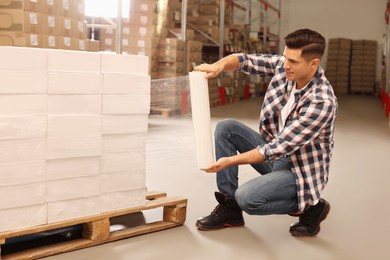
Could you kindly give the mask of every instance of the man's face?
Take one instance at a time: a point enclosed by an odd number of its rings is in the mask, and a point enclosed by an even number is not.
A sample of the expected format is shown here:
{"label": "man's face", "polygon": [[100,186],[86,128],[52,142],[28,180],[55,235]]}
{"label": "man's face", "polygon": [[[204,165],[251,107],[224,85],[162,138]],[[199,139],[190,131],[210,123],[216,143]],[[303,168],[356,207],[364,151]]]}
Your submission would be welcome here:
{"label": "man's face", "polygon": [[300,81],[305,81],[310,74],[311,76],[312,68],[313,70],[312,64],[313,66],[312,61],[308,61],[301,56],[302,50],[300,49],[290,49],[286,47],[283,54],[286,59],[285,58],[284,68],[286,72],[287,79],[299,82]]}

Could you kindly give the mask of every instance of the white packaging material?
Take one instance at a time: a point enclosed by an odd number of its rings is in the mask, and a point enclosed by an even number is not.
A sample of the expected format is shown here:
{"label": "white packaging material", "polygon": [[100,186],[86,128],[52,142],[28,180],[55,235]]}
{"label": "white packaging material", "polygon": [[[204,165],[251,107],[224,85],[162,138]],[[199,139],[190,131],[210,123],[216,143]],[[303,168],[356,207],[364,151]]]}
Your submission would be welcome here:
{"label": "white packaging material", "polygon": [[89,177],[84,177],[68,179],[48,181],[47,184],[47,201],[50,202],[82,198],[96,196],[100,194],[100,176],[91,176]]}
{"label": "white packaging material", "polygon": [[102,95],[49,95],[48,102],[48,114],[51,115],[100,115],[102,110]]}
{"label": "white packaging material", "polygon": [[211,120],[210,111],[209,99],[208,84],[207,79],[205,79],[205,72],[190,72],[189,75],[190,85],[191,101],[192,117],[194,133],[195,144],[197,163],[199,169],[205,169],[209,167],[215,161],[214,156],[212,138]]}
{"label": "white packaging material", "polygon": [[47,133],[48,137],[62,137],[93,135],[101,134],[101,115],[64,115],[56,116],[50,115],[48,118],[48,126]]}
{"label": "white packaging material", "polygon": [[125,191],[137,189],[145,188],[146,182],[145,170],[137,172],[130,172],[118,173],[102,174],[101,177],[101,193],[107,193],[121,191]]}
{"label": "white packaging material", "polygon": [[1,83],[0,94],[47,94],[48,86],[48,81],[47,72],[45,71],[0,71],[0,75]]}
{"label": "white packaging material", "polygon": [[25,184],[0,187],[0,197],[3,198],[0,202],[0,209],[14,208],[27,206],[41,204],[46,202],[46,182],[41,182],[39,183]]}
{"label": "white packaging material", "polygon": [[0,70],[6,70],[29,71],[47,71],[47,50],[35,48],[32,48],[0,46],[0,55],[1,59],[0,66]]}
{"label": "white packaging material", "polygon": [[0,140],[18,139],[37,138],[42,138],[46,137],[47,125],[47,116],[20,116],[14,117],[6,116],[2,116],[0,119]]}
{"label": "white packaging material", "polygon": [[135,134],[131,135],[102,135],[102,154],[110,153],[114,153],[137,152],[145,152],[146,148],[146,134]]}
{"label": "white packaging material", "polygon": [[48,71],[65,72],[73,72],[96,73],[100,73],[100,54],[93,52],[72,51],[64,50],[48,50]]}
{"label": "white packaging material", "polygon": [[41,225],[47,224],[47,204],[45,204],[23,207],[0,210],[0,232],[9,231],[14,231],[18,229],[26,228]]}
{"label": "white packaging material", "polygon": [[130,153],[119,153],[107,154],[103,154],[101,158],[101,173],[106,173],[127,172],[132,172],[141,170],[145,169],[145,152],[140,153],[132,152]]}
{"label": "white packaging material", "polygon": [[68,220],[73,220],[79,218],[96,215],[100,214],[100,196],[91,197],[76,199],[68,200],[56,202],[48,202],[48,223],[51,223]]}
{"label": "white packaging material", "polygon": [[47,152],[46,159],[50,159],[71,158],[80,157],[101,156],[101,135],[89,135],[91,136],[69,137],[47,137]]}
{"label": "white packaging material", "polygon": [[135,55],[116,54],[112,53],[101,53],[101,73],[106,74],[138,74],[147,75],[149,71],[149,58],[145,56]]}
{"label": "white packaging material", "polygon": [[123,134],[144,133],[148,132],[148,114],[133,114],[131,115],[102,115],[102,134]]}
{"label": "white packaging material", "polygon": [[101,209],[102,213],[111,211],[116,210],[136,207],[140,206],[144,206],[146,201],[146,188],[143,189],[135,190],[119,192],[109,193],[103,194],[99,197],[101,197]]}
{"label": "white packaging material", "polygon": [[42,182],[46,180],[46,161],[42,160],[40,161],[17,162],[11,163],[0,163],[0,186],[4,186],[17,185],[31,183]]}
{"label": "white packaging material", "polygon": [[48,93],[51,94],[102,94],[102,75],[97,73],[74,73],[52,72],[48,72]]}
{"label": "white packaging material", "polygon": [[148,114],[150,113],[150,95],[103,95],[103,114]]}
{"label": "white packaging material", "polygon": [[89,176],[98,175],[100,171],[100,156],[96,157],[89,157],[71,158],[63,159],[47,160],[47,179],[50,180],[66,179],[71,178],[84,177]]}
{"label": "white packaging material", "polygon": [[0,163],[16,162],[29,161],[40,160],[44,160],[46,156],[46,139],[42,138],[35,139],[30,139],[10,140],[0,141]]}
{"label": "white packaging material", "polygon": [[103,74],[103,94],[120,94],[143,95],[150,95],[150,91],[151,81],[150,76],[146,75],[130,74]]}
{"label": "white packaging material", "polygon": [[20,94],[18,95],[0,95],[0,115],[13,116],[17,116],[21,115],[25,116],[30,115],[47,115],[47,102],[48,94]]}

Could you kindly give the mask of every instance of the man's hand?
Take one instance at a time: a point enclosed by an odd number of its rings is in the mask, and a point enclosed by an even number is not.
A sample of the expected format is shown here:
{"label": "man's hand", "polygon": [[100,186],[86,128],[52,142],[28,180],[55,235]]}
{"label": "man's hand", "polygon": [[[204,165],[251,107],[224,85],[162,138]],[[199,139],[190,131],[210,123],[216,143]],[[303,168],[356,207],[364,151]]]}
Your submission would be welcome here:
{"label": "man's hand", "polygon": [[228,167],[232,166],[232,161],[231,157],[221,157],[217,162],[213,163],[210,167],[206,169],[201,169],[208,173],[217,172],[222,170]]}
{"label": "man's hand", "polygon": [[262,154],[259,152],[257,148],[256,148],[247,152],[228,157],[223,157],[219,159],[216,163],[212,164],[209,168],[205,169],[201,169],[208,173],[221,171],[222,170],[228,167],[235,166],[233,165],[252,164],[260,163],[264,162],[264,158]]}
{"label": "man's hand", "polygon": [[223,69],[220,65],[216,64],[202,64],[200,65],[195,67],[194,70],[195,71],[197,71],[206,72],[206,76],[205,78],[207,79],[216,77],[221,73]]}

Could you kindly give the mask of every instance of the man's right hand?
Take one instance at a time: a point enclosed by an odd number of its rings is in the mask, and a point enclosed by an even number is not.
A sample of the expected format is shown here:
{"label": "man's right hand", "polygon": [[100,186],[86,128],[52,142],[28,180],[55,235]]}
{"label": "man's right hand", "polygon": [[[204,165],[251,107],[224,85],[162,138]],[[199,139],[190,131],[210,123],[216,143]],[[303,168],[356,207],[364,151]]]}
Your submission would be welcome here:
{"label": "man's right hand", "polygon": [[194,71],[197,71],[206,72],[206,74],[205,78],[207,79],[216,77],[221,73],[223,69],[221,65],[219,64],[215,64],[203,64],[199,65],[194,68]]}

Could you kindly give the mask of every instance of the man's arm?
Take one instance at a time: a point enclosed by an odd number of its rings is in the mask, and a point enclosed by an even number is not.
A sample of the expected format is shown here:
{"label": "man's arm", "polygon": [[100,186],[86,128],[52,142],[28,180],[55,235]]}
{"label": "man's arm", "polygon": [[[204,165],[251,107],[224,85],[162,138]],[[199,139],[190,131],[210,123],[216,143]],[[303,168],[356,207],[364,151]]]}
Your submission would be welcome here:
{"label": "man's arm", "polygon": [[247,152],[228,157],[224,157],[220,158],[217,162],[211,165],[208,169],[203,169],[207,172],[216,172],[232,166],[246,164],[255,164],[264,162],[264,160],[263,156],[259,151],[257,148],[254,149]]}
{"label": "man's arm", "polygon": [[212,64],[202,64],[194,68],[195,71],[199,71],[206,72],[206,77],[207,79],[215,77],[217,77],[221,72],[226,71],[236,71],[239,66],[239,58],[235,55],[229,55]]}

